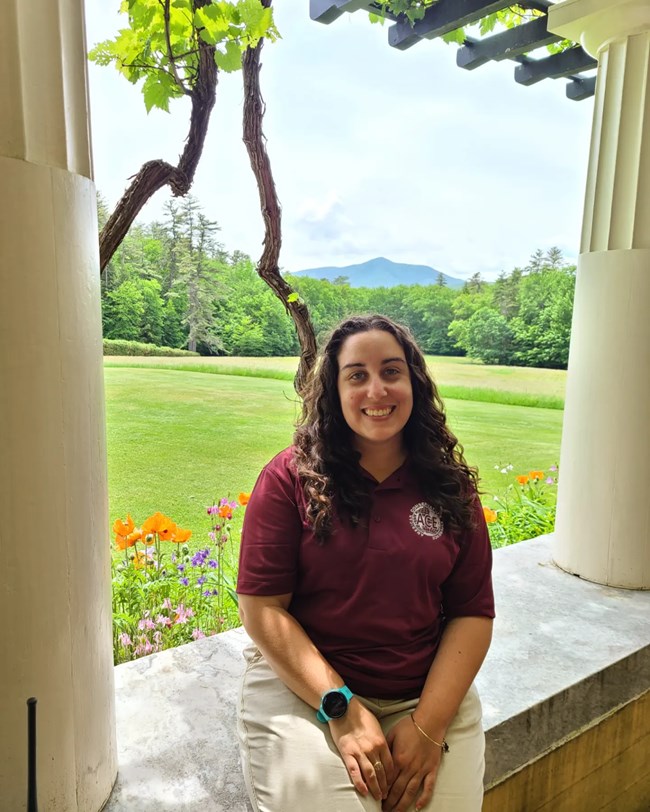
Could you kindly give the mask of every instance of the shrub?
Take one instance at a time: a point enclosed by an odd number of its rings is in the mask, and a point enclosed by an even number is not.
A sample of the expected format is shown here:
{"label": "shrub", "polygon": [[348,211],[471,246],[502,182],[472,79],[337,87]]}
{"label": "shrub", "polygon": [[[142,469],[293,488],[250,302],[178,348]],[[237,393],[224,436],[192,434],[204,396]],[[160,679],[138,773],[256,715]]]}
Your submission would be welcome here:
{"label": "shrub", "polygon": [[103,341],[103,356],[198,356],[198,353],[185,350],[168,347],[161,347],[153,344],[149,344],[141,342],[116,339],[105,339]]}

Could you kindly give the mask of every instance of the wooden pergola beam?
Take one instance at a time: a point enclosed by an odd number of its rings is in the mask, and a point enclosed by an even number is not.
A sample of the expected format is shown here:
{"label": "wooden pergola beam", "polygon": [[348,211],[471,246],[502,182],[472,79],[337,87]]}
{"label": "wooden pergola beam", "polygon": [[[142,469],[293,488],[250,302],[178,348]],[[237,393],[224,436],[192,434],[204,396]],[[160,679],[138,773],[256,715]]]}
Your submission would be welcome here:
{"label": "wooden pergola beam", "polygon": [[577,101],[581,101],[594,95],[596,82],[596,77],[579,77],[573,76],[567,84],[566,91],[567,98]]}
{"label": "wooden pergola beam", "polygon": [[[380,8],[376,3],[371,0],[310,0],[310,19],[326,24],[329,24],[347,12],[351,13],[360,10],[364,10],[369,12],[380,13]],[[395,16],[389,13],[384,14],[388,19],[395,20]]]}
{"label": "wooden pergola beam", "polygon": [[477,21],[483,17],[512,5],[512,0],[441,0],[428,9],[423,18],[412,25],[408,20],[400,20],[388,30],[389,45],[400,50],[405,50],[413,45],[421,39],[433,39]]}
{"label": "wooden pergola beam", "polygon": [[472,70],[483,65],[492,60],[499,61],[505,59],[512,59],[536,48],[544,46],[560,40],[559,36],[547,31],[547,17],[544,16],[482,40],[468,40],[457,52],[457,66]]}
{"label": "wooden pergola beam", "polygon": [[598,66],[597,60],[586,53],[582,47],[579,46],[543,59],[529,61],[515,67],[515,82],[528,86],[547,78],[559,78],[569,76]]}

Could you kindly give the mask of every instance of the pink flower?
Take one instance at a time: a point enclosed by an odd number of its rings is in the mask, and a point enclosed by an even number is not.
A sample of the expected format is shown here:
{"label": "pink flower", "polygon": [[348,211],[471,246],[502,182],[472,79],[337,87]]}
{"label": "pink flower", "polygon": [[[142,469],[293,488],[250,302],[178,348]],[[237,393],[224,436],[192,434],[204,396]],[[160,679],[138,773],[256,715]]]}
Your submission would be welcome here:
{"label": "pink flower", "polygon": [[192,633],[192,638],[195,640],[202,639],[206,636],[205,635],[199,628],[195,628]]}
{"label": "pink flower", "polygon": [[163,609],[172,610],[173,610],[172,603],[170,599],[171,598],[165,598],[163,602],[162,607]]}
{"label": "pink flower", "polygon": [[146,629],[150,630],[155,628],[154,622],[150,618],[146,617],[138,621],[138,627],[141,631]]}
{"label": "pink flower", "polygon": [[546,478],[545,483],[549,485],[554,484],[554,479],[551,477],[547,477],[547,480]]}
{"label": "pink flower", "polygon": [[173,624],[170,618],[162,614],[158,614],[155,619],[155,621],[158,626],[169,627]]}
{"label": "pink flower", "polygon": [[194,610],[190,607],[186,608],[183,604],[179,604],[179,605],[175,611],[176,612],[174,622],[176,625],[185,623],[194,616]]}
{"label": "pink flower", "polygon": [[123,632],[118,637],[119,642],[123,647],[127,647],[132,646],[132,641],[130,637],[127,633]]}
{"label": "pink flower", "polygon": [[139,645],[136,647],[135,652],[136,656],[141,656],[150,654],[153,650],[153,647],[150,641],[146,637],[142,637],[138,639],[140,640]]}

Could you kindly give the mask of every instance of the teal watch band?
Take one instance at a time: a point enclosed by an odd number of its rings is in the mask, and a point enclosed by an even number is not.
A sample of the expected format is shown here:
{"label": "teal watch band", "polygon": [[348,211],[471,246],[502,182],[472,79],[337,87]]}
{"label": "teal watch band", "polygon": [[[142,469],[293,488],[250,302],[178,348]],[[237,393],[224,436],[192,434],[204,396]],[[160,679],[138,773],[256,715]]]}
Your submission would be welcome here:
{"label": "teal watch band", "polygon": [[345,685],[340,688],[331,690],[324,693],[321,699],[320,707],[316,714],[318,721],[325,724],[331,720],[343,717],[347,711],[350,700],[353,698],[353,694],[348,687]]}

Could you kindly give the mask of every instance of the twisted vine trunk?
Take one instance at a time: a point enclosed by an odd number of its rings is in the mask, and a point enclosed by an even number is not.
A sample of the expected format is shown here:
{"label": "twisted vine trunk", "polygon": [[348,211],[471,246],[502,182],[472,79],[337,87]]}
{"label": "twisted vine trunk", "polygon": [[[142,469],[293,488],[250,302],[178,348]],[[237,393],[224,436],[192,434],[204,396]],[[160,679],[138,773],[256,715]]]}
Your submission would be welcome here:
{"label": "twisted vine trunk", "polygon": [[[191,100],[191,113],[189,133],[176,167],[160,159],[146,162],[134,177],[100,233],[100,272],[103,272],[142,208],[157,191],[168,184],[174,196],[185,196],[191,188],[198,163],[202,154],[211,114],[215,103],[218,78],[218,70],[215,60],[215,48],[198,37],[199,54],[197,76],[193,87],[187,94]],[[196,7],[204,5],[210,0],[198,0]]]}
{"label": "twisted vine trunk", "polygon": [[[262,255],[257,265],[257,273],[276,294],[293,320],[297,331],[301,349],[300,361],[294,384],[296,390],[300,395],[304,390],[309,373],[315,363],[317,351],[315,335],[307,306],[296,298],[291,287],[281,275],[279,269],[279,257],[281,246],[281,209],[276,190],[262,127],[265,108],[261,93],[259,78],[260,70],[260,56],[264,41],[262,38],[255,48],[248,49],[243,56],[244,103],[243,110],[243,138],[258,187],[261,211],[265,229],[264,245]],[[264,7],[270,7],[272,0],[260,0]]]}

